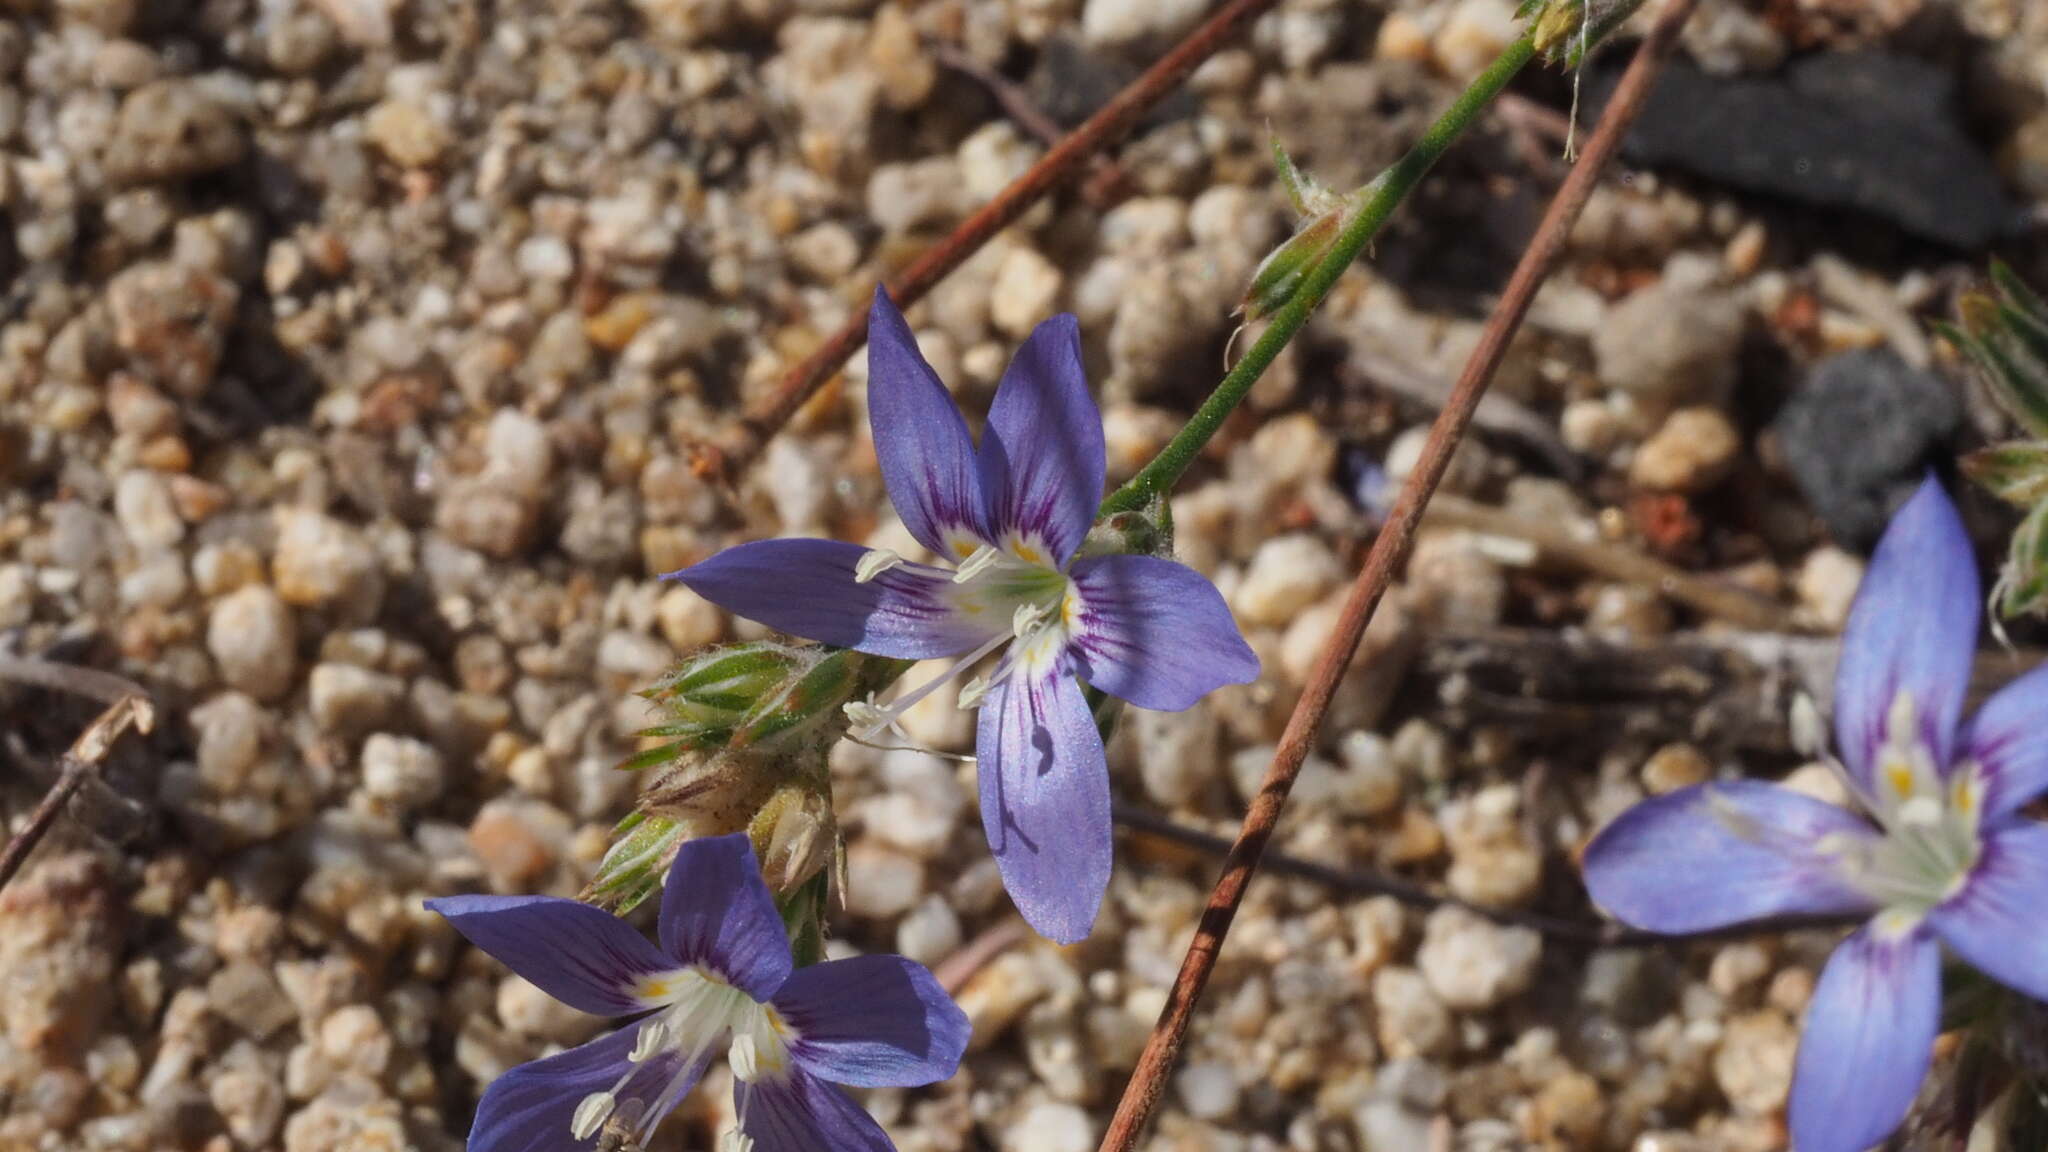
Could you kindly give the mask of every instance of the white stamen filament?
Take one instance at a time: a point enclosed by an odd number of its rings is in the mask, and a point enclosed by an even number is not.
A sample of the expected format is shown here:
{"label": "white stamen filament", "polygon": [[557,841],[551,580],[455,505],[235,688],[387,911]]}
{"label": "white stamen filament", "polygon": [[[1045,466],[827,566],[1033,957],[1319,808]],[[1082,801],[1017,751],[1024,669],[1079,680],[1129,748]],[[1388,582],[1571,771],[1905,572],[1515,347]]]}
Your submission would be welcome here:
{"label": "white stamen filament", "polygon": [[964,671],[1010,640],[1010,635],[998,634],[958,660],[938,676],[882,707],[870,703],[859,705],[851,703],[844,706],[844,711],[855,726],[855,737],[869,741],[891,727],[910,709],[941,686],[955,679]]}
{"label": "white stamen filament", "polygon": [[952,578],[955,584],[965,584],[1005,561],[1007,555],[1002,550],[992,545],[982,545],[966,558],[959,566]]}
{"label": "white stamen filament", "polygon": [[863,584],[869,583],[885,572],[904,564],[905,560],[898,554],[888,549],[876,548],[865,553],[857,563],[855,573],[856,583]]}

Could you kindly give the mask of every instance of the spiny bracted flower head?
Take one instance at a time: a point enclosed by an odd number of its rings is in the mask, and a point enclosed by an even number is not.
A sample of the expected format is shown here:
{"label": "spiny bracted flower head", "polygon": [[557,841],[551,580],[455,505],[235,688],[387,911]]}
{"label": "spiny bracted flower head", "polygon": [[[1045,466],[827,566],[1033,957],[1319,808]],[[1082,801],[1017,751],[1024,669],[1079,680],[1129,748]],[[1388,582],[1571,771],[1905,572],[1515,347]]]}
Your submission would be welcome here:
{"label": "spiny bracted flower head", "polygon": [[643,694],[666,712],[665,722],[639,734],[652,745],[619,764],[620,770],[653,770],[632,814],[614,832],[615,841],[582,897],[624,913],[657,890],[678,845],[689,837],[747,831],[761,853],[772,888],[788,893],[838,858],[840,842],[832,811],[827,752],[850,726],[843,706],[896,680],[908,663],[842,649],[754,641],[693,653]]}
{"label": "spiny bracted flower head", "polygon": [[1990,292],[1967,292],[1958,303],[1958,324],[1941,326],[1946,338],[1969,357],[1989,393],[2028,437],[1996,445],[1966,455],[1961,464],[1965,474],[1994,495],[2026,511],[2026,517],[2011,539],[2007,560],[1992,593],[1993,610],[2008,617],[2048,610],[2048,305],[2001,262],[1992,263]]}
{"label": "spiny bracted flower head", "polygon": [[470,941],[558,1000],[589,1014],[638,1019],[597,1041],[512,1069],[485,1091],[467,1146],[470,1152],[580,1152],[647,1143],[663,1119],[687,1096],[722,1051],[731,1063],[739,1128],[725,1146],[759,1152],[890,1152],[892,1145],[873,1118],[833,1085],[908,1087],[938,1082],[955,1073],[970,1032],[968,1020],[923,967],[897,956],[871,955],[795,969],[788,937],[745,836],[690,841],[679,849],[665,885],[656,946],[613,915],[577,901],[544,897],[458,896],[427,901]]}
{"label": "spiny bracted flower head", "polygon": [[1158,556],[1081,554],[1103,492],[1106,453],[1099,413],[1086,387],[1076,321],[1064,315],[1041,324],[1020,348],[999,385],[979,447],[887,294],[878,289],[870,316],[868,395],[871,429],[885,485],[905,527],[937,560],[928,564],[848,543],[806,538],[742,544],[672,576],[722,607],[785,632],[893,659],[951,659],[951,671],[887,704],[854,704],[855,734],[873,738],[921,698],[993,657],[993,667],[961,688],[961,706],[980,708],[977,748],[983,821],[1006,885],[1025,918],[1041,933],[1065,943],[1085,937],[1099,908],[1112,862],[1109,792],[1102,741],[1077,678],[1140,707],[1183,710],[1220,685],[1251,681],[1259,667],[1215,588],[1192,569]]}
{"label": "spiny bracted flower head", "polygon": [[1947,494],[1931,477],[1893,519],[1874,555],[1845,630],[1836,684],[1834,727],[1840,773],[1865,815],[1758,781],[1717,782],[1683,789],[1636,806],[1605,828],[1587,849],[1584,878],[1595,901],[1625,922],[1652,931],[1681,935],[1783,916],[1869,915],[1871,920],[1836,949],[1815,989],[1796,1062],[1789,1118],[1799,1152],[1861,1152],[1899,1127],[1927,1070],[1940,1018],[1940,957],[1943,943],[1982,972],[2027,996],[2048,1000],[2048,921],[2038,910],[2048,887],[2048,826],[2021,815],[2019,808],[2048,789],[2048,738],[2039,721],[2048,707],[2048,669],[2037,669],[1997,693],[1966,723],[1961,715],[1980,623],[1979,580],[1970,541]]}

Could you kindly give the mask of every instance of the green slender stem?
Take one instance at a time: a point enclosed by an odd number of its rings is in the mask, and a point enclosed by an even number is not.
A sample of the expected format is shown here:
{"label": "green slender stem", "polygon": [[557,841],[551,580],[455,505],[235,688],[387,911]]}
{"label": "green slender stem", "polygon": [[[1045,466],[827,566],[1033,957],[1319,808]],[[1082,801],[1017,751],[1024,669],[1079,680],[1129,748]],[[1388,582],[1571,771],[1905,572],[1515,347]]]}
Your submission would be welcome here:
{"label": "green slender stem", "polygon": [[1163,450],[1137,474],[1102,503],[1100,516],[1142,509],[1152,499],[1166,495],[1343,274],[1437,160],[1477,121],[1480,115],[1536,53],[1531,38],[1525,35],[1505,49],[1404,156],[1372,183],[1328,253],[1308,272],[1296,293],[1274,313],[1270,325]]}

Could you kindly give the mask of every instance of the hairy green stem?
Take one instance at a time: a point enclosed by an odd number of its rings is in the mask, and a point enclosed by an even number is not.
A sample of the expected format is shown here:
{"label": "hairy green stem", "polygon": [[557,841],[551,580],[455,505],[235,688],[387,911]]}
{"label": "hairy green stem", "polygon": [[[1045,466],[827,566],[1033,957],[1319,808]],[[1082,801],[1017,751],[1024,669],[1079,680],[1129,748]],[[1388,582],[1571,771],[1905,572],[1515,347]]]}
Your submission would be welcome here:
{"label": "hairy green stem", "polygon": [[1341,276],[1440,157],[1477,121],[1481,113],[1536,54],[1532,38],[1526,35],[1504,49],[1405,155],[1368,186],[1332,248],[1309,272],[1294,295],[1274,313],[1269,326],[1176,435],[1149,464],[1103,501],[1099,516],[1142,509],[1150,500],[1167,494],[1285,346],[1293,339]]}

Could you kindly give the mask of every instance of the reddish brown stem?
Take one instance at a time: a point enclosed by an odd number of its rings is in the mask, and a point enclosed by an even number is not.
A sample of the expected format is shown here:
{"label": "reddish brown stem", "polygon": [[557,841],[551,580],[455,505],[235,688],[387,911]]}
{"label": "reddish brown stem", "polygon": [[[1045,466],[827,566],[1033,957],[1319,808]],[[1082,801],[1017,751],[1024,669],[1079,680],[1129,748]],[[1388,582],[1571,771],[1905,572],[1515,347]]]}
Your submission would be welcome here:
{"label": "reddish brown stem", "polygon": [[1379,603],[1407,555],[1423,513],[1538,287],[1553,267],[1605,164],[1612,158],[1628,125],[1637,114],[1696,0],[1671,0],[1638,50],[1581,158],[1555,197],[1510,280],[1462,374],[1433,425],[1424,448],[1352,586],[1337,627],[1326,642],[1229,853],[1159,1021],[1135,1069],[1101,1145],[1101,1152],[1131,1152],[1155,1109],[1183,1043],[1191,1016],[1216,962],[1232,922],[1340,680]]}
{"label": "reddish brown stem", "polygon": [[[888,289],[898,305],[908,307],[1057,186],[1082,171],[1088,161],[1126,134],[1146,112],[1176,89],[1190,73],[1278,0],[1231,0],[990,201],[961,224],[943,241],[915,261]],[[858,312],[813,353],[790,370],[772,393],[753,405],[716,441],[693,445],[693,468],[700,477],[729,483],[866,340],[866,313]]]}

